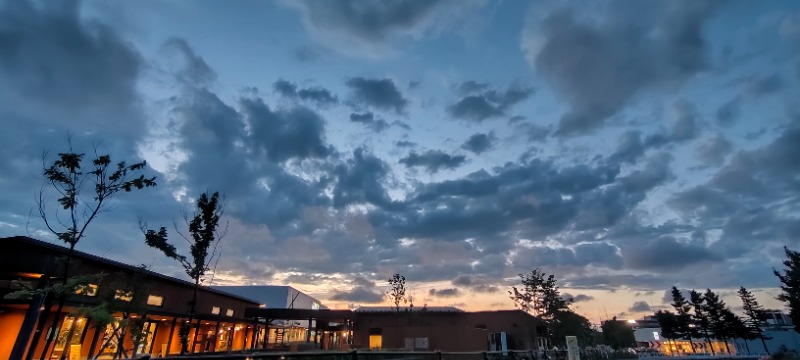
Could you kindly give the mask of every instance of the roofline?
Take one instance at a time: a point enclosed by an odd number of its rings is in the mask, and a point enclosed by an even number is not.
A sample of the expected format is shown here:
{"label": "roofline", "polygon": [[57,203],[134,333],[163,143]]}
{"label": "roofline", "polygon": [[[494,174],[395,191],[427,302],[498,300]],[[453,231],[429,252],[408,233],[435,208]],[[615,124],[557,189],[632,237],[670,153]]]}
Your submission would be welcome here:
{"label": "roofline", "polygon": [[[0,242],[16,242],[23,243],[65,254],[69,252],[69,248],[44,241],[35,239],[26,236],[0,237]],[[139,267],[77,250],[73,250],[73,256],[78,257],[103,264],[119,267],[131,271],[143,271]],[[146,274],[166,281],[193,288],[196,285],[188,281],[162,274],[148,269],[144,269]],[[200,286],[201,290],[249,302],[256,305],[260,304],[258,301],[212,288],[211,286]]]}

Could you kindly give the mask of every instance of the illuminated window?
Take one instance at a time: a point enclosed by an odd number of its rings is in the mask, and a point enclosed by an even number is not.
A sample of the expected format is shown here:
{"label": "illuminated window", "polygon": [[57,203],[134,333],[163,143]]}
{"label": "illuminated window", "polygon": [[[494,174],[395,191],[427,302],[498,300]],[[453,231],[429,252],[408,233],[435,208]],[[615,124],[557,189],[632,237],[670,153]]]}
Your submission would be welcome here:
{"label": "illuminated window", "polygon": [[81,295],[92,297],[96,296],[98,291],[98,285],[94,284],[87,284],[83,285],[80,285],[75,291],[76,294]]}
{"label": "illuminated window", "polygon": [[114,298],[117,300],[128,302],[132,301],[133,293],[130,291],[120,290],[116,290]]}
{"label": "illuminated window", "polygon": [[214,306],[213,305],[211,312],[213,314],[218,315],[220,312],[220,307]]}
{"label": "illuminated window", "polygon": [[226,312],[226,316],[230,317],[234,316],[234,310],[232,309],[227,309]]}
{"label": "illuminated window", "polygon": [[372,349],[381,349],[382,345],[382,335],[369,335],[369,348]]}
{"label": "illuminated window", "polygon": [[382,347],[382,329],[380,328],[370,328],[369,331],[369,348],[372,349],[381,349]]}
{"label": "illuminated window", "polygon": [[147,299],[147,305],[156,306],[162,306],[164,298],[161,296],[153,295],[149,295]]}

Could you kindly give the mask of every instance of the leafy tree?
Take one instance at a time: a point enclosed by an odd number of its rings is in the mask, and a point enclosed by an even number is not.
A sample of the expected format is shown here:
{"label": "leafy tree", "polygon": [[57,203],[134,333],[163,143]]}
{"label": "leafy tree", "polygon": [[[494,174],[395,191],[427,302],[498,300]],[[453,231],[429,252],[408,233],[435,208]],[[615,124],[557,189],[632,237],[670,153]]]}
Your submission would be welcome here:
{"label": "leafy tree", "polygon": [[[146,300],[149,293],[149,286],[147,282],[146,266],[141,264],[133,274],[121,273],[117,274],[115,283],[111,286],[104,286],[98,297],[100,304],[94,307],[84,309],[79,313],[95,322],[96,335],[106,333],[110,335],[101,342],[99,348],[93,358],[98,359],[107,348],[113,343],[119,344],[112,358],[122,358],[135,357],[137,348],[144,340],[148,334],[144,328],[147,313]],[[129,351],[124,348],[127,338],[133,346]]]}
{"label": "leafy tree", "polygon": [[564,348],[566,344],[566,336],[577,336],[580,345],[584,346],[593,344],[595,331],[592,327],[588,319],[568,309],[558,311],[554,314],[552,324],[553,343],[557,346]]}
{"label": "leafy tree", "polygon": [[[219,221],[222,213],[222,208],[219,198],[219,193],[215,192],[209,197],[207,193],[202,193],[196,203],[197,210],[188,224],[189,238],[177,231],[190,245],[190,256],[180,255],[175,246],[169,243],[166,227],[162,227],[157,231],[150,229],[146,229],[146,225],[142,225],[146,244],[163,252],[166,256],[179,262],[187,275],[194,281],[193,297],[189,305],[189,320],[182,324],[179,333],[182,347],[181,356],[188,351],[190,329],[196,313],[197,294],[205,275],[210,269],[210,265],[215,257],[218,244],[224,235],[218,232]],[[199,321],[195,330],[195,335],[199,326]]]}
{"label": "leafy tree", "polygon": [[[673,286],[671,290],[672,302],[671,304],[676,312],[675,316],[674,331],[676,338],[682,338],[690,342],[694,336],[695,332],[692,326],[692,317],[690,312],[692,308],[692,305],[685,298],[682,293],[677,287]],[[692,352],[695,353],[694,346],[692,347]]]}
{"label": "leafy tree", "polygon": [[746,325],[755,336],[757,338],[761,340],[765,352],[769,354],[766,342],[767,337],[764,334],[762,330],[761,325],[765,323],[766,319],[764,309],[757,301],[754,295],[744,287],[740,287],[738,294],[742,301],[746,318],[745,323]]}
{"label": "leafy tree", "polygon": [[730,335],[729,325],[725,318],[726,311],[730,312],[725,303],[720,299],[718,295],[708,288],[703,296],[705,303],[705,308],[708,316],[711,333],[714,337],[723,341],[725,345],[726,351],[730,355],[730,350],[727,341]]}
{"label": "leafy tree", "polygon": [[548,275],[537,268],[526,274],[519,274],[523,287],[520,289],[515,286],[509,292],[510,297],[520,309],[546,320],[552,319],[555,314],[559,311],[566,310],[572,301],[571,299],[566,300],[562,298],[554,275]]}
{"label": "leafy tree", "polygon": [[614,316],[612,319],[603,321],[601,323],[601,329],[603,333],[603,337],[606,344],[610,346],[616,350],[622,348],[635,346],[635,339],[633,330],[625,321],[619,320]]}
{"label": "leafy tree", "polygon": [[[43,174],[45,181],[40,190],[37,202],[39,214],[47,229],[61,241],[65,243],[69,249],[59,272],[62,280],[61,289],[57,290],[50,286],[46,289],[44,307],[49,310],[55,295],[58,302],[53,319],[61,319],[66,295],[75,292],[76,288],[69,289],[63,288],[68,284],[81,283],[85,278],[80,278],[70,282],[70,269],[73,262],[74,249],[86,234],[90,224],[103,212],[108,210],[109,200],[121,193],[156,186],[155,177],[146,177],[138,174],[146,168],[146,161],[130,164],[124,161],[113,164],[110,155],[95,155],[90,164],[84,159],[85,154],[74,152],[70,143],[68,152],[60,153],[52,163],[48,164],[45,155]],[[39,326],[31,342],[30,348],[35,348],[43,329]],[[47,353],[54,338],[48,336],[42,353]],[[57,206],[52,209],[48,206],[52,193],[56,196]],[[53,334],[57,333],[58,321],[54,321],[48,333]],[[65,359],[70,349],[66,348],[60,359]],[[41,327],[46,321],[39,321]]]}
{"label": "leafy tree", "polygon": [[778,277],[781,283],[781,288],[782,292],[777,297],[777,299],[787,304],[789,309],[789,316],[794,325],[795,331],[800,332],[800,252],[794,251],[784,247],[784,251],[787,259],[782,262],[786,268],[782,274],[776,270],[773,269],[774,274]]}
{"label": "leafy tree", "polygon": [[545,323],[550,339],[555,316],[561,311],[568,311],[571,299],[566,300],[562,298],[554,275],[548,275],[537,268],[526,274],[519,274],[522,285],[521,289],[515,286],[508,292],[510,297],[517,307],[524,311],[540,318]]}
{"label": "leafy tree", "polygon": [[388,280],[391,288],[388,294],[391,300],[395,305],[396,310],[399,314],[400,308],[400,303],[406,301],[405,295],[406,291],[405,282],[406,281],[405,277],[399,274],[394,274],[392,278]]}
{"label": "leafy tree", "polygon": [[691,289],[690,294],[690,301],[694,309],[693,322],[706,341],[706,345],[713,355],[715,352],[711,343],[710,338],[711,327],[707,308],[704,302],[705,300],[703,294]]}

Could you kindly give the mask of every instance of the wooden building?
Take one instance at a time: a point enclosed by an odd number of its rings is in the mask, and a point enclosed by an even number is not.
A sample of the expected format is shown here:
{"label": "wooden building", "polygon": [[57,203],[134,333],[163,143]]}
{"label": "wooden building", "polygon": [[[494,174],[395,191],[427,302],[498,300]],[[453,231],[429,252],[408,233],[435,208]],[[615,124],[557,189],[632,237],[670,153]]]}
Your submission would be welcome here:
{"label": "wooden building", "polygon": [[[6,299],[5,295],[19,289],[21,283],[39,289],[63,282],[64,258],[70,250],[63,247],[25,237],[0,238],[0,322],[0,359],[54,359],[58,359],[66,352],[78,352],[72,358],[87,359],[101,352],[108,357],[148,353],[158,356],[180,353],[179,329],[181,322],[188,321],[189,305],[193,295],[193,284],[144,269],[78,251],[73,252],[68,276],[97,275],[96,281],[67,296],[63,310],[55,322],[58,300],[53,296],[46,297],[40,296],[16,300]],[[191,352],[217,352],[250,348],[264,332],[256,323],[243,317],[246,308],[260,305],[255,301],[203,286],[198,294],[195,320],[190,335]],[[100,326],[85,312],[104,302],[116,304],[115,320],[138,319],[143,320],[144,338],[134,350],[129,335],[123,344],[117,344],[113,324]],[[138,301],[138,305],[128,307],[124,305]]]}

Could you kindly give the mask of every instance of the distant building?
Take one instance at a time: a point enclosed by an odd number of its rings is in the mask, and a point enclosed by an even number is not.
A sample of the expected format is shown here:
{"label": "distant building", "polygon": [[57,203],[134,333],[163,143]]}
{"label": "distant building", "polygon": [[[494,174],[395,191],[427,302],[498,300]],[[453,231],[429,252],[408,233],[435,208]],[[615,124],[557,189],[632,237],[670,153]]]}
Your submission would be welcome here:
{"label": "distant building", "polygon": [[[762,355],[766,354],[760,339],[746,341],[739,339],[729,340],[726,349],[725,342],[713,339],[708,344],[705,339],[694,339],[690,342],[684,339],[665,339],[661,333],[661,329],[654,316],[646,316],[641,319],[631,323],[634,328],[634,335],[639,346],[651,348],[667,355],[692,354],[721,354],[729,350],[736,354],[745,354]],[[767,347],[770,352],[774,352],[783,347],[790,350],[800,351],[800,334],[794,331],[791,321],[786,314],[779,310],[767,310],[768,318],[762,329],[766,338]]]}
{"label": "distant building", "polygon": [[[194,284],[155,272],[79,251],[73,252],[74,263],[70,267],[70,276],[106,274],[83,291],[66,296],[66,303],[61,316],[56,316],[56,299],[37,296],[32,299],[5,300],[3,296],[19,288],[19,281],[38,289],[62,282],[63,270],[60,260],[70,250],[61,246],[25,237],[0,238],[0,331],[0,359],[26,357],[52,359],[68,353],[84,360],[100,354],[106,357],[150,354],[155,357],[178,354],[180,350],[179,330],[182,323],[188,322]],[[190,333],[189,353],[212,353],[282,348],[287,350],[368,348],[418,350],[467,351],[486,351],[492,338],[507,345],[508,350],[538,349],[545,330],[540,320],[519,310],[503,311],[466,312],[452,307],[422,307],[398,313],[389,308],[360,308],[355,311],[326,309],[319,301],[289,286],[203,287],[199,289],[196,312]],[[80,310],[94,307],[103,302],[118,304],[140,304],[135,310],[111,314],[120,321],[125,317],[142,319],[148,336],[135,347],[128,336],[122,343],[110,342],[112,328],[100,326]],[[132,284],[145,284],[133,291]]]}
{"label": "distant building", "polygon": [[353,346],[361,348],[399,350],[481,351],[486,351],[490,334],[506,332],[508,350],[538,350],[540,345],[540,334],[544,334],[546,330],[539,319],[520,310],[467,312],[453,308],[437,311],[434,307],[426,310],[404,311],[356,311],[355,323],[353,332],[356,340]]}
{"label": "distant building", "polygon": [[[400,307],[399,312],[415,311],[446,312],[465,312],[457,307],[445,306],[423,306],[421,307],[416,307],[412,309],[407,307]],[[358,312],[398,312],[397,308],[393,306],[360,306],[352,310]]]}
{"label": "distant building", "polygon": [[[217,286],[213,288],[229,293],[260,301],[262,308],[275,309],[301,309],[312,310],[327,309],[320,301],[290,286],[262,285],[255,285],[251,286]],[[309,342],[313,340],[320,341],[316,321],[308,319],[287,319],[276,318],[270,319],[270,330],[267,339],[267,343],[270,348],[278,348],[291,349],[294,344]]]}
{"label": "distant building", "polygon": [[[35,288],[43,288],[49,284],[60,284],[63,272],[60,259],[68,252],[67,248],[25,237],[0,238],[0,315],[0,359],[10,359],[13,349],[15,357],[27,353],[36,358],[58,358],[68,350],[82,359],[90,358],[95,355],[112,356],[121,350],[128,358],[134,350],[129,338],[121,345],[112,340],[110,327],[98,328],[97,324],[77,310],[94,306],[104,299],[112,298],[121,304],[132,301],[129,284],[135,279],[145,284],[142,288],[147,293],[137,313],[129,314],[130,318],[142,317],[148,335],[135,350],[138,354],[176,354],[180,352],[178,333],[181,322],[188,321],[188,303],[192,300],[194,284],[150,271],[79,251],[74,251],[69,274],[75,276],[105,273],[96,284],[89,284],[88,290],[67,296],[62,315],[56,322],[57,300],[35,297],[31,300],[10,300],[2,297],[18,288],[13,281],[24,282]],[[239,350],[252,347],[262,329],[244,316],[246,308],[259,306],[256,301],[202,286],[199,291],[193,329],[190,334],[190,352],[213,352]],[[116,313],[117,318],[122,319],[123,314]],[[48,342],[48,333],[53,340]]]}
{"label": "distant building", "polygon": [[229,293],[256,300],[261,302],[262,307],[271,308],[298,309],[309,309],[314,310],[327,308],[318,300],[290,286],[262,285],[254,285],[252,286],[214,286],[213,288]]}

